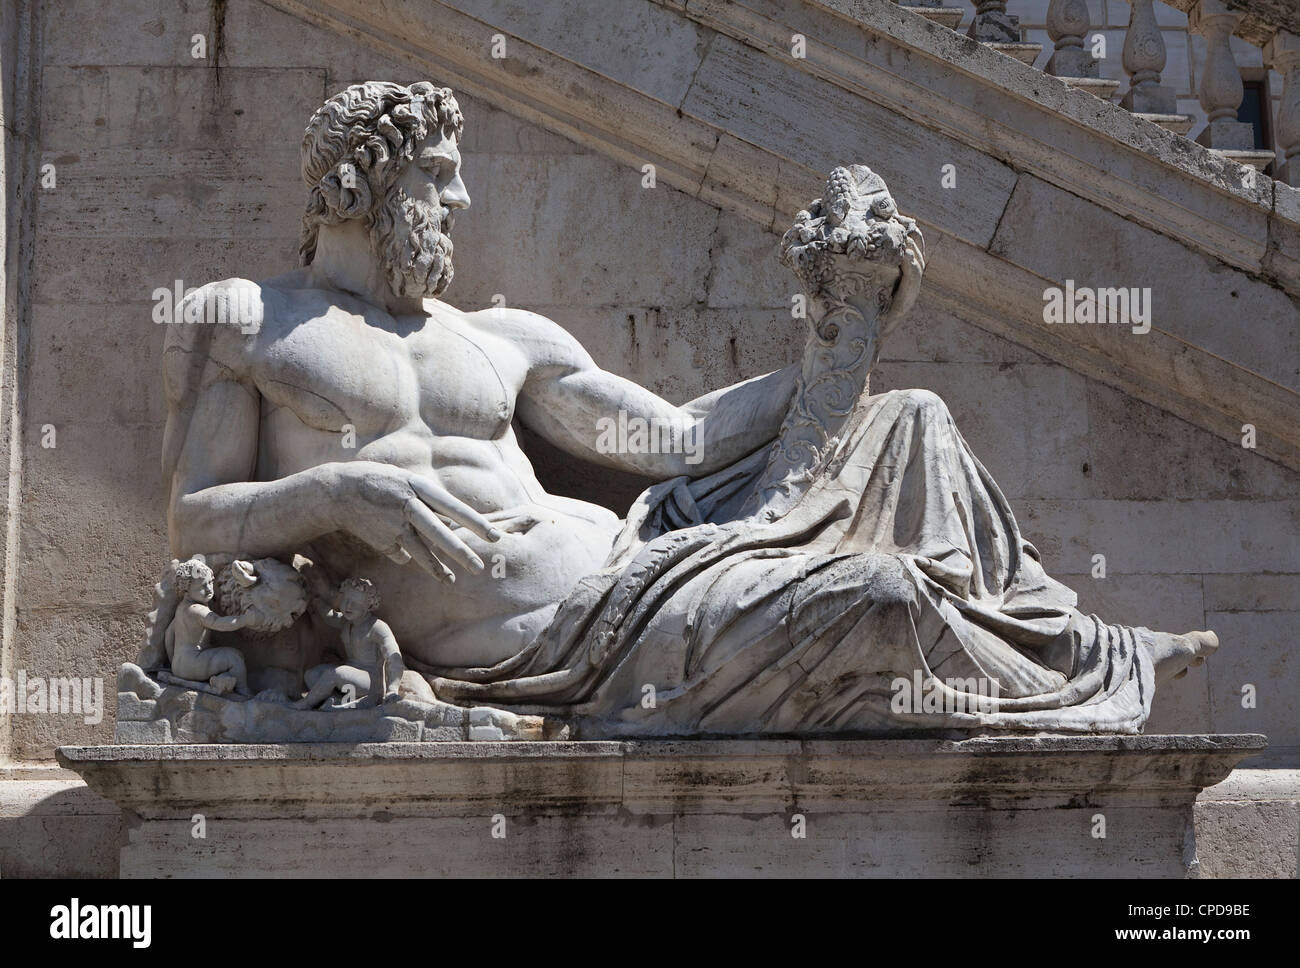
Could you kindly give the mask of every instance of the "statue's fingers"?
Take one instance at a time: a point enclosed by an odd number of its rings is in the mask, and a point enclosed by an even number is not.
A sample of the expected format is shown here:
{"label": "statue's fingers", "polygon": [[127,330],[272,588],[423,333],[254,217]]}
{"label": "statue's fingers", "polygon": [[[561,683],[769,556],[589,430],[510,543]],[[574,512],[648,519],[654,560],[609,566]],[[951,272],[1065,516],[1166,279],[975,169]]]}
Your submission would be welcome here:
{"label": "statue's fingers", "polygon": [[409,480],[410,485],[420,499],[433,510],[462,525],[480,537],[490,541],[499,540],[501,533],[480,513],[432,482],[417,476],[412,476]]}
{"label": "statue's fingers", "polygon": [[916,270],[923,272],[925,267],[925,259],[923,245],[919,240],[913,237],[909,237],[907,244],[908,251],[911,256],[911,260]]}
{"label": "statue's fingers", "polygon": [[474,573],[481,572],[485,566],[479,556],[462,541],[425,505],[418,500],[413,499],[405,506],[407,520],[415,530],[430,546],[447,555]]}
{"label": "statue's fingers", "polygon": [[679,486],[671,492],[670,499],[667,503],[667,508],[675,526],[679,528],[692,526],[701,522],[698,511],[689,492],[684,486]]}
{"label": "statue's fingers", "polygon": [[406,560],[414,562],[441,582],[451,584],[455,582],[455,574],[441,562],[427,546],[418,534],[412,532],[399,539],[399,544],[407,556]]}
{"label": "statue's fingers", "polygon": [[499,528],[498,530],[507,533],[526,533],[540,523],[540,519],[533,513],[514,509],[506,509],[486,514],[485,518]]}

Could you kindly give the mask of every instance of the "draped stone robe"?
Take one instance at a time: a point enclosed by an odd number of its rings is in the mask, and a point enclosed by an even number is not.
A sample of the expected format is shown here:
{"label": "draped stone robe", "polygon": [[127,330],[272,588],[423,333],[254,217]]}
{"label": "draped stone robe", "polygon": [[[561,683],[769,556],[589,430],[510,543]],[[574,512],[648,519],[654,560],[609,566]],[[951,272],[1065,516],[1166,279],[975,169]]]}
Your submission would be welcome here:
{"label": "draped stone robe", "polygon": [[[675,479],[650,487],[636,502],[604,568],[578,583],[545,631],[519,654],[490,668],[444,670],[429,679],[439,697],[565,717],[580,737],[647,735],[806,735],[958,728],[1138,733],[1149,713],[1155,683],[1148,630],[1107,625],[1075,610],[1076,594],[1044,573],[1035,548],[1022,536],[1007,501],[963,439],[941,399],[926,390],[905,390],[860,397],[838,430],[817,473],[776,520],[745,512],[778,441],[728,468],[699,480]],[[926,690],[949,701],[929,712],[917,696],[909,709],[899,710],[900,680],[926,683]],[[979,703],[970,682],[996,682],[996,704]]]}

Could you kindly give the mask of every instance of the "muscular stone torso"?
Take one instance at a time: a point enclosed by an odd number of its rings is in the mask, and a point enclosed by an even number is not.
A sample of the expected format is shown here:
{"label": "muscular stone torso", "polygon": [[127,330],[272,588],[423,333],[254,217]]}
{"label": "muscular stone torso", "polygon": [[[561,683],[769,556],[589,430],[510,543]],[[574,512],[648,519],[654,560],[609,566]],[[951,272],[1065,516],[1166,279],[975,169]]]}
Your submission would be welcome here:
{"label": "muscular stone torso", "polygon": [[508,531],[498,543],[483,542],[461,527],[455,531],[484,561],[487,569],[476,575],[458,567],[455,585],[443,585],[412,563],[398,565],[343,534],[315,540],[310,551],[338,579],[350,576],[371,578],[384,596],[379,615],[389,623],[404,654],[432,665],[484,665],[516,653],[542,629],[575,582],[601,565],[619,525],[617,517],[606,509],[544,492],[512,429],[515,405],[532,365],[521,348],[490,329],[493,310],[469,315],[432,301],[428,318],[392,317],[335,293],[280,287],[266,303],[268,312],[246,355],[246,376],[261,398],[257,478],[269,481],[333,461],[368,460],[432,474],[451,492],[483,514],[537,520],[527,531]]}

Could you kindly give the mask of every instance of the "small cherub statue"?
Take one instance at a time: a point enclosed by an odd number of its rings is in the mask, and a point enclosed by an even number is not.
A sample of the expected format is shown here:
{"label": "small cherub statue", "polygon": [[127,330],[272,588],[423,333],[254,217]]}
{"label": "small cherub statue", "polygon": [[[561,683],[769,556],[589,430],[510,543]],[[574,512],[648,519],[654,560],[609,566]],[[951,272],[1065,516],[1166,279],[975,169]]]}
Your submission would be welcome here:
{"label": "small cherub statue", "polygon": [[248,623],[245,615],[222,617],[207,606],[214,594],[214,572],[200,555],[176,565],[175,586],[182,599],[166,629],[165,646],[172,674],[178,677],[199,682],[206,681],[219,695],[233,690],[240,696],[250,696],[244,657],[238,649],[231,647],[208,648],[211,631],[236,631]]}
{"label": "small cherub statue", "polygon": [[401,680],[405,669],[396,640],[388,625],[373,614],[381,599],[370,580],[350,577],[339,585],[338,610],[317,608],[316,613],[328,624],[340,629],[346,662],[338,665],[324,664],[308,670],[304,676],[309,693],[293,705],[300,709],[316,709],[336,692],[343,693],[344,701],[337,705],[351,705],[362,700],[370,700],[367,705],[390,702],[398,698]]}

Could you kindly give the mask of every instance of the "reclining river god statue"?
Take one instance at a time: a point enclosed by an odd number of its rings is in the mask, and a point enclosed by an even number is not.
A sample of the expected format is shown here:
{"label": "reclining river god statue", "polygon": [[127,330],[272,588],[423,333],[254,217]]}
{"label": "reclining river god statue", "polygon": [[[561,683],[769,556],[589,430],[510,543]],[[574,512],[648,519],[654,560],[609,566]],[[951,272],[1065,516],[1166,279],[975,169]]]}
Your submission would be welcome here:
{"label": "reclining river god statue", "polygon": [[[283,568],[294,609],[259,634],[255,623],[212,639],[243,648],[256,700],[225,694],[220,703],[302,703],[305,670],[316,670],[339,637],[301,597],[363,578],[400,653],[402,701],[502,710],[498,723],[563,722],[571,736],[820,735],[933,729],[1140,732],[1156,687],[1217,648],[1213,632],[1165,633],[1108,624],[1076,610],[1076,594],[1047,575],[997,485],[967,446],[940,397],[926,390],[869,393],[868,376],[889,333],[904,322],[923,282],[924,240],[876,174],[860,164],[838,168],[781,240],[781,257],[806,294],[807,342],[798,362],[678,406],[599,366],[560,324],[519,308],[461,312],[440,299],[453,279],[452,226],[471,202],[459,168],[463,117],[450,89],[369,81],[332,96],[308,123],[300,160],[308,194],[298,270],[259,283],[233,278],[188,294],[185,307],[212,324],[167,326],[164,375],[169,409],[164,451],[172,555],[239,563],[247,587]],[[543,490],[516,435],[516,421],[578,459],[656,478],[625,515]],[[140,666],[156,670],[170,594],[163,591]],[[667,435],[669,446],[633,446],[627,428]],[[367,693],[394,709],[394,684],[373,680]]]}

